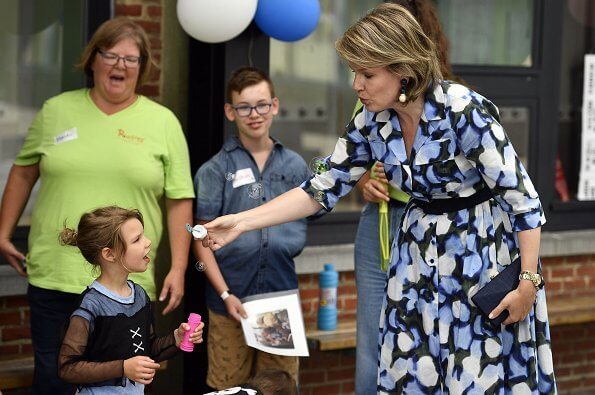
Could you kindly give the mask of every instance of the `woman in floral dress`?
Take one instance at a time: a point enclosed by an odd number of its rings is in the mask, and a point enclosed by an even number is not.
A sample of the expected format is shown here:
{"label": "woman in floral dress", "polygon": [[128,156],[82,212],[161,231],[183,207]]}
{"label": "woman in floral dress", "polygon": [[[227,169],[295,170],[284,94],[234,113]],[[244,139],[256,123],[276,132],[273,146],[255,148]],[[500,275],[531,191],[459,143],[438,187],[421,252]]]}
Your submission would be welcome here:
{"label": "woman in floral dress", "polygon": [[[210,236],[202,243],[218,250],[242,233],[297,219],[317,212],[321,205],[329,211],[348,192],[376,160],[382,162],[389,181],[411,196],[393,246],[385,300],[380,321],[378,393],[435,394],[556,394],[544,289],[538,284],[540,227],[546,222],[537,193],[500,123],[498,110],[489,100],[461,85],[441,79],[435,48],[407,10],[393,4],[381,4],[349,28],[336,44],[337,51],[355,73],[353,86],[364,106],[353,118],[328,160],[329,168],[297,188],[255,209],[219,218],[206,225]],[[511,291],[491,313],[495,318],[505,309],[510,313],[502,325],[495,325],[473,304],[471,297],[518,256],[522,258],[521,269],[536,281],[521,280],[517,289]]]}

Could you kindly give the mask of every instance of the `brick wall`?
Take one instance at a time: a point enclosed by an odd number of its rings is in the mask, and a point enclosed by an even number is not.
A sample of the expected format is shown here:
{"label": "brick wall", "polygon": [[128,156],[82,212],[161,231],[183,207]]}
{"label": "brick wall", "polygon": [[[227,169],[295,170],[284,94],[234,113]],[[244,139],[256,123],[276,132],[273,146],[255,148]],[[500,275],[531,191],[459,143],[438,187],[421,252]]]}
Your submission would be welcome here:
{"label": "brick wall", "polygon": [[595,335],[595,323],[591,323],[580,325],[562,325],[553,327],[551,331],[552,339],[554,363],[554,367],[557,380],[559,393],[562,394],[595,393],[595,343],[593,339]]}
{"label": "brick wall", "polygon": [[[581,393],[595,393],[595,323],[572,325],[551,326],[552,345],[555,371],[560,394]],[[300,375],[303,395],[326,394],[346,394],[353,393],[355,368],[354,350],[328,351],[311,351],[311,357],[302,359]],[[573,256],[542,259],[549,301],[559,297],[592,295],[595,301],[595,254],[585,256]],[[338,296],[339,319],[351,320],[355,319],[357,297],[353,272],[342,272],[340,276]],[[305,323],[315,323],[318,299],[318,277],[312,274],[299,276],[300,292]]]}
{"label": "brick wall", "polygon": [[300,395],[354,394],[355,388],[355,383],[354,379],[355,371],[355,349],[348,350],[324,351],[310,350],[310,357],[300,359]]}
{"label": "brick wall", "polygon": [[162,48],[162,44],[161,23],[163,10],[162,9],[161,0],[116,0],[115,11],[116,16],[124,16],[129,18],[141,25],[148,35],[151,45],[151,49],[155,65],[149,79],[145,83],[140,89],[141,93],[159,102],[161,98],[160,80],[161,76],[159,68],[161,62]]}
{"label": "brick wall", "polygon": [[543,258],[542,262],[544,278],[546,282],[547,292],[548,299],[558,296],[582,296],[591,294],[595,294],[595,255],[587,255],[585,256],[571,256],[551,258]]}
{"label": "brick wall", "polygon": [[[578,325],[559,325],[551,328],[554,363],[560,394],[581,393],[595,393],[595,322]],[[300,376],[303,395],[328,394],[346,394],[353,393],[355,366],[354,349],[348,350],[318,352],[312,349],[310,358],[302,358]],[[552,301],[555,297],[592,294],[595,301],[595,255],[542,259],[549,298]],[[25,296],[0,297],[0,354],[32,354],[29,327],[29,311]],[[356,301],[355,280],[352,272],[341,272],[338,294],[339,319],[354,320]],[[318,275],[300,275],[299,279],[303,313],[306,323],[315,323],[318,300]]]}
{"label": "brick wall", "polygon": [[26,296],[10,296],[6,297],[0,297],[0,355],[23,354],[32,354],[32,349],[30,337],[29,312],[28,302]]}
{"label": "brick wall", "polygon": [[[353,272],[341,272],[339,275],[339,284],[337,292],[337,305],[339,312],[339,320],[355,320],[356,312],[356,305],[357,299],[355,283],[355,277]],[[317,317],[317,311],[319,298],[318,279],[318,274],[305,274],[299,276],[299,281],[300,295],[305,324],[312,324],[316,323]]]}
{"label": "brick wall", "polygon": [[[595,322],[572,325],[561,325],[551,327],[552,347],[554,367],[558,385],[558,389],[561,394],[580,393],[595,393],[595,331]],[[542,260],[548,300],[552,301],[557,297],[567,297],[592,295],[595,302],[595,254],[586,256],[572,256],[552,258],[546,258]]]}
{"label": "brick wall", "polygon": [[[336,394],[354,394],[355,358],[355,349],[348,350],[324,351],[310,350],[310,357],[300,359],[300,385],[301,395]],[[355,320],[357,298],[355,284],[355,278],[353,272],[340,272],[339,277],[339,286],[337,292],[337,306],[339,310],[339,320]],[[317,310],[319,297],[318,280],[318,274],[299,275],[300,295],[305,324],[315,324],[317,319]]]}

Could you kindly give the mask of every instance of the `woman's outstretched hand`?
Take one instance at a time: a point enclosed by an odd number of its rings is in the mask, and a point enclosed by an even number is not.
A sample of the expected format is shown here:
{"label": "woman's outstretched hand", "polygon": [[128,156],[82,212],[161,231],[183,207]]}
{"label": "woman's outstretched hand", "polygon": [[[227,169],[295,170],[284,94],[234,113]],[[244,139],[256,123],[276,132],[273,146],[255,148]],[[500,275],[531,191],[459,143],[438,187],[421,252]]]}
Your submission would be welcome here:
{"label": "woman's outstretched hand", "polygon": [[204,225],[208,232],[206,237],[202,241],[202,245],[209,248],[214,251],[219,249],[233,241],[241,234],[244,232],[237,215],[232,214],[219,217]]}

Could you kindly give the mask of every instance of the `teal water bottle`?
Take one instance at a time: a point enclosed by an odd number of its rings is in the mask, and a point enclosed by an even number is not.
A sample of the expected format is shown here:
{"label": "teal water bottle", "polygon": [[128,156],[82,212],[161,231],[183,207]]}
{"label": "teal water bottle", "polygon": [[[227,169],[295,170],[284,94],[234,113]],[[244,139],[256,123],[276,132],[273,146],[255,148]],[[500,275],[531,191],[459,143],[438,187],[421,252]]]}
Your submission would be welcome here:
{"label": "teal water bottle", "polygon": [[336,329],[337,323],[337,298],[338,272],[334,271],[334,264],[324,264],[324,270],[319,273],[319,286],[320,292],[317,327],[321,330],[332,330]]}

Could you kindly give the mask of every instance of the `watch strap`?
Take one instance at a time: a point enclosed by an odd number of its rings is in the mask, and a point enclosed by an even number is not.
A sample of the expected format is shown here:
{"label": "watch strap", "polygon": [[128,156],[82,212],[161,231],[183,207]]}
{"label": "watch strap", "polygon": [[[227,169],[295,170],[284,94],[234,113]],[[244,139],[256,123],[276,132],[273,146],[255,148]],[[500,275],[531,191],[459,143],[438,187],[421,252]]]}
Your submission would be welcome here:
{"label": "watch strap", "polygon": [[224,290],[220,295],[221,298],[224,302],[231,294],[232,296],[232,292],[228,289],[226,290]]}
{"label": "watch strap", "polygon": [[540,275],[527,270],[523,271],[519,274],[519,280],[527,280],[531,281],[537,290],[541,289],[543,286],[543,277]]}

